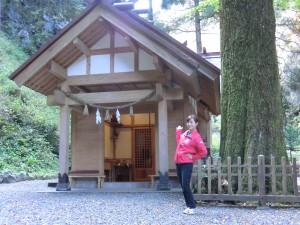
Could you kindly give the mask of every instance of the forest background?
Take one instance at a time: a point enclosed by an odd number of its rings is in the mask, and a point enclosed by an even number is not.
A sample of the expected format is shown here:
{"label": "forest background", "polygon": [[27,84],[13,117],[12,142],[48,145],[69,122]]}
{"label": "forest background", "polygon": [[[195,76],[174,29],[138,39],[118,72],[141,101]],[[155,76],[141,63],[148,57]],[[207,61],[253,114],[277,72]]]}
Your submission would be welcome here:
{"label": "forest background", "polygon": [[[34,177],[45,178],[56,176],[58,170],[59,108],[55,107],[47,107],[45,97],[24,87],[19,88],[15,83],[9,80],[8,76],[24,62],[54,35],[58,32],[86,7],[86,0],[51,0],[47,1],[21,0],[0,0],[0,130],[0,172],[9,170],[16,173],[24,171]],[[297,10],[297,1],[279,0],[274,2],[276,16],[277,36],[277,48],[285,113],[285,144],[290,157],[295,156],[299,158],[300,142],[300,67],[298,66],[300,58],[300,14]],[[158,1],[152,0],[152,13],[143,16],[181,42],[186,41],[181,38],[184,36],[190,48],[198,52],[196,44],[195,14],[196,10],[194,0],[170,0]],[[197,9],[200,16],[200,22],[202,35],[200,40],[207,47],[212,36],[211,29],[213,29],[217,37],[214,42],[218,41],[219,23],[219,8],[216,0],[200,1]],[[212,152],[215,157],[219,155],[221,123],[220,125],[220,117],[213,117],[213,131]],[[160,3],[165,4],[162,11]],[[220,43],[213,43],[216,48]]]}

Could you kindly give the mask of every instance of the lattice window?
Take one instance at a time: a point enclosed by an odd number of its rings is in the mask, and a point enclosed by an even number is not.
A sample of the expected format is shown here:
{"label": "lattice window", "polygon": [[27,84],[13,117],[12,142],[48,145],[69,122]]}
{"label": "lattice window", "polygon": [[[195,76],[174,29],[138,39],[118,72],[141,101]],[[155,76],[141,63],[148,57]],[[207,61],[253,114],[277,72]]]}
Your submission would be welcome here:
{"label": "lattice window", "polygon": [[152,168],[152,158],[151,133],[151,129],[149,128],[145,128],[141,129],[135,129],[135,168]]}

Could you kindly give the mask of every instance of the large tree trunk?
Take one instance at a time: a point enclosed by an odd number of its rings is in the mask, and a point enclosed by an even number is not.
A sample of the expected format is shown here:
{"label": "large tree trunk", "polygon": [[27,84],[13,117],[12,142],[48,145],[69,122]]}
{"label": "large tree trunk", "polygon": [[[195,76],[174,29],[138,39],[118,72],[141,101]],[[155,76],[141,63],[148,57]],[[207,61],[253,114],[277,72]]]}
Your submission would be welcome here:
{"label": "large tree trunk", "polygon": [[222,68],[222,88],[221,111],[222,116],[221,123],[221,139],[220,154],[223,161],[229,156],[233,157],[234,162],[238,156],[241,156],[243,161],[249,156],[257,159],[258,154],[264,154],[268,160],[270,155],[274,155],[277,161],[283,156],[287,156],[285,149],[283,133],[283,112],[277,59],[275,41],[275,20],[273,4],[273,0],[221,0],[221,46]]}

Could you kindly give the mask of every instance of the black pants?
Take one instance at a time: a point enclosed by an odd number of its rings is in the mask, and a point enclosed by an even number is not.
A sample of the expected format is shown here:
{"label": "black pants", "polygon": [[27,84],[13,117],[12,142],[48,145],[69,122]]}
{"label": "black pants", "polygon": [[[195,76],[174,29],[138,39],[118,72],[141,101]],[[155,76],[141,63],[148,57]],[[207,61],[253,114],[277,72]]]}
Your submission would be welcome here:
{"label": "black pants", "polygon": [[184,197],[187,207],[191,208],[195,208],[195,202],[193,194],[191,190],[190,185],[191,177],[193,169],[193,163],[186,163],[182,164],[176,164],[176,170],[179,181],[180,182]]}

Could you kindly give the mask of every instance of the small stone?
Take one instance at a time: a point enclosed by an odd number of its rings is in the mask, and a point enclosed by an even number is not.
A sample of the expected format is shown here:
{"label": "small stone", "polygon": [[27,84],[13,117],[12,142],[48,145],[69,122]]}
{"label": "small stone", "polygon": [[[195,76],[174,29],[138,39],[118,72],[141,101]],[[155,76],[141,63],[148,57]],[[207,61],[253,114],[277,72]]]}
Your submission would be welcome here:
{"label": "small stone", "polygon": [[7,174],[9,175],[4,176],[3,183],[15,183],[17,181],[16,176],[12,174]]}

